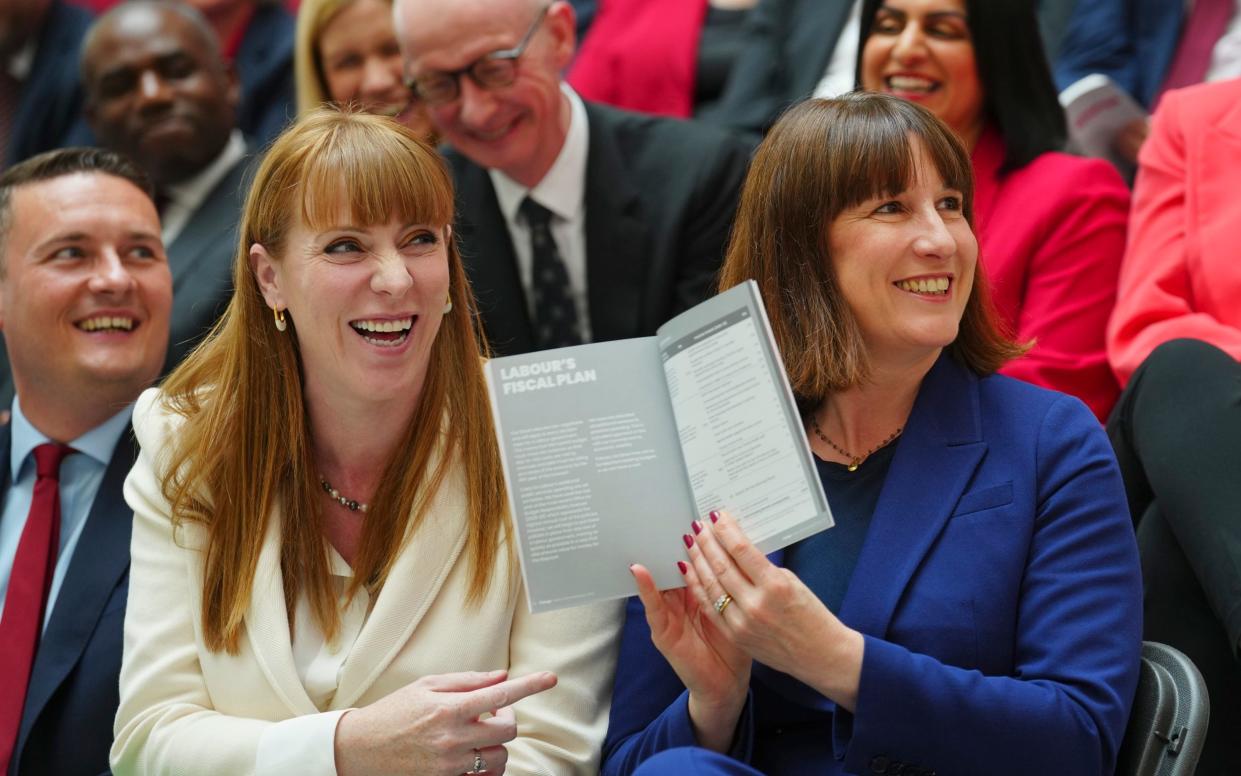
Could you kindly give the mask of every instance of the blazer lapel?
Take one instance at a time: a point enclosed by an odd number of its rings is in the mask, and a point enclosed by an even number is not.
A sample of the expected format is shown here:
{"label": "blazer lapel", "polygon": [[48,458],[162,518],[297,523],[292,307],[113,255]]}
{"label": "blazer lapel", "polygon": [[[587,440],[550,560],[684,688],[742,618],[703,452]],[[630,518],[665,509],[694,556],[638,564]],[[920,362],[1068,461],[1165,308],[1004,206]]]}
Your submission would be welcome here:
{"label": "blazer lapel", "polygon": [[[128,571],[133,512],[123,500],[122,486],[137,456],[136,442],[128,428],[118,442],[90,510],[39,647],[33,668],[23,716],[23,727],[37,718],[52,695],[73,669],[93,634],[107,602]],[[6,472],[9,453],[8,436],[5,432],[3,456]]]}
{"label": "blazer lapel", "polygon": [[272,510],[258,561],[256,566],[249,612],[246,616],[246,631],[257,662],[273,689],[293,715],[313,714],[319,711],[306,692],[298,675],[293,656],[288,615],[285,601],[280,561],[280,552],[282,532],[282,509],[277,505]]}
{"label": "blazer lapel", "polygon": [[219,181],[193,214],[182,230],[168,247],[169,266],[174,282],[174,294],[183,289],[187,277],[191,276],[198,259],[210,247],[222,240],[234,243],[235,239],[246,166],[249,157],[244,157]]}
{"label": "blazer lapel", "polygon": [[341,670],[338,688],[332,704],[332,708],[346,708],[356,705],[359,699],[386,670],[397,655],[407,644],[450,574],[456,566],[465,547],[467,504],[462,470],[455,465],[442,484],[416,533],[408,537],[360,633]]}
{"label": "blazer lapel", "polygon": [[866,634],[883,638],[902,594],[944,526],[987,450],[981,436],[977,378],[944,353],[927,374],[892,462],[872,519],[872,523],[839,613],[842,621]]}
{"label": "blazer lapel", "polygon": [[586,175],[586,230],[587,288],[593,341],[603,341],[637,336],[640,332],[650,250],[649,232],[641,217],[641,202],[624,166],[607,110],[586,102],[590,136]]}
{"label": "blazer lapel", "polygon": [[453,154],[453,158],[458,188],[457,228],[462,256],[481,315],[485,334],[497,356],[528,352],[534,348],[525,292],[519,275],[510,233],[488,174],[486,170]]}

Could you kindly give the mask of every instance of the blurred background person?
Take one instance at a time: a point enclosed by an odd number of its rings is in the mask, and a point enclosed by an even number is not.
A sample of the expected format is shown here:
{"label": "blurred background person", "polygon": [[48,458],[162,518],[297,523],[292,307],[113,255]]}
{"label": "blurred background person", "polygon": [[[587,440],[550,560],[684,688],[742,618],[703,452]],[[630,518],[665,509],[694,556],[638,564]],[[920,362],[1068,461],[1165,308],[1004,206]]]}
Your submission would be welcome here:
{"label": "blurred background person", "polygon": [[415,101],[403,75],[401,52],[394,33],[392,0],[303,0],[298,11],[294,60],[296,75],[298,116],[304,115],[327,102],[390,116],[409,127],[420,137],[434,143],[434,132],[422,103]]}
{"label": "blurred background person", "polygon": [[106,150],[74,148],[43,153],[10,168],[0,179],[0,321],[16,387],[10,422],[0,426],[0,690],[0,772],[12,776],[96,776],[107,771],[122,654],[122,627],[127,597],[132,511],[122,497],[122,484],[137,455],[129,425],[133,401],[158,376],[166,350],[172,283],[147,179],[132,163]]}
{"label": "blurred background person", "polygon": [[1146,637],[1171,644],[1189,655],[1207,679],[1211,704],[1210,726],[1199,766],[1199,773],[1241,773],[1241,630],[1241,480],[1236,473],[1241,450],[1241,278],[1235,235],[1241,219],[1241,200],[1233,193],[1241,165],[1241,80],[1236,79],[1167,92],[1153,116],[1152,131],[1139,156],[1130,239],[1121,272],[1119,299],[1109,327],[1109,356],[1124,389],[1108,428],[1125,478],[1147,582],[1144,615]]}
{"label": "blurred background person", "polygon": [[323,110],[299,121],[272,145],[248,194],[235,264],[236,292],[218,330],[161,387],[141,397],[134,418],[141,454],[125,490],[135,514],[130,602],[112,766],[115,773],[254,774],[326,774],[595,773],[604,726],[620,616],[616,602],[530,617],[520,582],[474,321],[474,304],[452,233],[453,193],[447,169],[432,149],[388,118]]}
{"label": "blurred background person", "polygon": [[0,6],[0,173],[8,166],[41,152],[67,146],[90,143],[90,136],[81,114],[82,96],[78,73],[79,47],[92,19],[89,12],[60,0],[5,0]]}
{"label": "blurred background person", "polygon": [[217,37],[219,54],[236,73],[241,88],[236,112],[236,124],[255,148],[264,148],[285,126],[294,115],[294,83],[293,60],[294,18],[279,0],[179,0],[196,9],[207,19]]}
{"label": "blurred background person", "polygon": [[[863,0],[760,0],[743,27],[744,44],[719,101],[699,115],[705,120],[751,133],[763,133],[789,105],[807,97],[834,97],[854,89]],[[1057,48],[1069,11],[1078,0],[1037,0],[1038,23],[1048,55]]]}
{"label": "blurred background person", "polygon": [[[1200,83],[1241,77],[1241,7],[1233,0],[1081,0],[1076,7],[1054,69],[1058,86],[1063,91],[1082,78],[1097,72],[1106,75],[1149,111],[1154,111],[1166,91]],[[1137,161],[1139,149],[1149,133],[1150,121],[1144,118],[1124,126],[1113,139],[1113,148],[1131,163]]]}
{"label": "blurred background person", "polygon": [[1000,316],[1019,342],[1034,342],[1028,354],[1005,365],[1003,373],[1082,398],[1101,421],[1105,421],[1120,391],[1107,361],[1105,330],[1113,307],[1128,218],[1129,192],[1120,175],[1105,161],[1064,155],[1065,122],[1037,34],[1033,0],[866,0],[863,5],[858,80],[862,88],[894,95],[925,106],[958,134],[971,154],[976,185],[974,222],[982,259]]}
{"label": "blurred background person", "polygon": [[757,0],[669,0],[657,3],[646,0],[604,0],[588,36],[583,40],[565,80],[585,99],[645,113],[688,118],[708,109],[720,97],[733,65],[744,47],[744,22]]}
{"label": "blurred background person", "polygon": [[686,588],[657,592],[648,570],[633,566],[640,598],[627,606],[603,774],[993,773],[1000,761],[1006,774],[1111,776],[1137,684],[1141,634],[1139,567],[1120,476],[1103,430],[1081,401],[994,373],[1022,349],[1004,335],[990,307],[973,221],[971,164],[958,137],[924,108],[883,95],[857,93],[832,101],[810,100],[786,112],[759,148],[746,183],[720,287],[757,279],[837,525],[768,557],[749,543],[732,517],[718,512],[695,521],[684,537]]}

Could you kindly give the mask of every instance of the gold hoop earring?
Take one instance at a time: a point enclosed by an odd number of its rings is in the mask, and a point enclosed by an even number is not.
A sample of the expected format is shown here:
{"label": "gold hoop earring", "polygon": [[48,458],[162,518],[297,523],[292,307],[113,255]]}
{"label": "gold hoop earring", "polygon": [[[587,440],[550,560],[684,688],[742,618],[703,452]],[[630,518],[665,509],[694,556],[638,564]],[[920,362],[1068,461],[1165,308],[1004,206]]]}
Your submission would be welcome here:
{"label": "gold hoop earring", "polygon": [[450,293],[449,294],[442,312],[445,315],[449,314],[453,308],[453,304]]}
{"label": "gold hoop earring", "polygon": [[272,308],[276,327],[278,331],[283,332],[288,328],[284,311],[278,308]]}

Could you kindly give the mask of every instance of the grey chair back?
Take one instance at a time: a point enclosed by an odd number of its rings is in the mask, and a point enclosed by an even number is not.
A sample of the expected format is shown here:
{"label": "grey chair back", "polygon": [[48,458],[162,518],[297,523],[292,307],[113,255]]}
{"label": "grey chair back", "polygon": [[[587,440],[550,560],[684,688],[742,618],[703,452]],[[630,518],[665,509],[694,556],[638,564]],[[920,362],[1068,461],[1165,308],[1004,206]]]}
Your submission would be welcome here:
{"label": "grey chair back", "polygon": [[1143,641],[1139,682],[1133,708],[1121,749],[1117,771],[1118,776],[1190,776],[1194,774],[1206,735],[1210,704],[1206,686],[1202,676],[1191,660],[1183,653],[1163,643]]}

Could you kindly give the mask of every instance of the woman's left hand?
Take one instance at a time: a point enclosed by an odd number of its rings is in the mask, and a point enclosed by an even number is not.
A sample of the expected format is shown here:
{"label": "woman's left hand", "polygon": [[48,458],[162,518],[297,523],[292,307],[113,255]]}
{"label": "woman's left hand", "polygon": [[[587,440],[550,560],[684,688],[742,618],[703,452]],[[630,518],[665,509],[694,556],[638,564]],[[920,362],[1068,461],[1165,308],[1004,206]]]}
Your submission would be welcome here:
{"label": "woman's left hand", "polygon": [[[792,676],[822,693],[843,709],[854,710],[860,679],[864,641],[861,634],[845,626],[795,574],[774,564],[750,542],[734,519],[724,512],[714,512],[710,521],[696,522],[694,540],[688,552],[696,574],[688,576],[689,590],[719,630],[757,661]],[[718,610],[716,605],[726,593],[732,600]]]}

